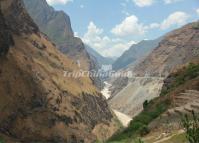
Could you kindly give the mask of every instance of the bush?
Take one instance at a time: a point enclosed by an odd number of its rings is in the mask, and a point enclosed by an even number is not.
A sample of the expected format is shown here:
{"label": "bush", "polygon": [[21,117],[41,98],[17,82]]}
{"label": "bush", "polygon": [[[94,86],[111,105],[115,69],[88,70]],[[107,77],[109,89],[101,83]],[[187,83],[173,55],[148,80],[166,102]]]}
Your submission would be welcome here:
{"label": "bush", "polygon": [[148,100],[146,100],[143,104],[143,108],[146,109],[148,106]]}
{"label": "bush", "polygon": [[192,27],[194,28],[192,29],[197,29],[195,30],[199,29],[199,23],[195,23]]}
{"label": "bush", "polygon": [[0,143],[5,143],[3,139],[0,137]]}
{"label": "bush", "polygon": [[139,131],[140,135],[143,136],[147,135],[150,131],[148,127],[144,125],[144,126],[141,127]]}
{"label": "bush", "polygon": [[192,112],[192,117],[190,118],[189,119],[188,115],[185,115],[184,119],[182,121],[183,125],[186,130],[187,138],[190,143],[199,143],[199,117],[194,114],[196,113]]}

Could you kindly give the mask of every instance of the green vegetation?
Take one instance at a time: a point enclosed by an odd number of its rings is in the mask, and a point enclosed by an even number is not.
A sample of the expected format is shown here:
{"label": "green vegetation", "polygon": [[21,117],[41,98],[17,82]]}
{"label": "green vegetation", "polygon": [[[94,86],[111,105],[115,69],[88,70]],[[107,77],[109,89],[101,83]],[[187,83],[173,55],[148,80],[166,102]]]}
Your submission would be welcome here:
{"label": "green vegetation", "polygon": [[192,117],[190,118],[189,119],[188,115],[185,115],[184,119],[182,121],[183,125],[186,130],[186,132],[187,136],[186,136],[189,142],[190,143],[199,143],[199,116],[197,116],[193,111],[192,113]]}
{"label": "green vegetation", "polygon": [[161,94],[161,96],[169,94],[169,93],[178,87],[183,84],[187,81],[195,78],[198,76],[199,76],[199,65],[191,64],[187,67],[188,68],[182,70],[182,71],[179,72],[174,74],[173,76],[175,80],[173,80],[173,82],[166,88],[168,89],[164,89]]}
{"label": "green vegetation", "polygon": [[149,123],[158,117],[164,112],[166,111],[170,104],[170,100],[166,98],[160,101],[160,99],[158,98],[148,103],[147,107],[144,111],[134,118],[133,122],[132,120],[131,122],[128,128],[127,128],[123,131],[122,132],[117,134],[110,139],[110,142],[115,141],[121,141],[125,139],[130,139],[139,136],[143,136],[149,133],[150,131],[148,127]]}
{"label": "green vegetation", "polygon": [[149,103],[147,99],[143,104],[143,108],[146,109],[147,108]]}
{"label": "green vegetation", "polygon": [[180,86],[186,83],[186,82],[199,76],[199,65],[190,64],[189,66],[172,75],[171,75],[173,80],[169,84],[166,90],[162,90],[161,96],[151,101],[150,102],[146,101],[143,103],[144,111],[143,111],[131,121],[129,127],[120,132],[115,134],[108,142],[115,143],[129,143],[133,142],[133,138],[141,137],[147,135],[150,131],[148,127],[149,124],[155,119],[159,117],[163,113],[170,107],[172,102],[171,98],[170,93]]}
{"label": "green vegetation", "polygon": [[185,133],[181,133],[183,134],[179,134],[174,136],[168,140],[161,142],[162,143],[187,143],[187,141]]}
{"label": "green vegetation", "polygon": [[0,143],[5,143],[3,139],[3,138],[0,137]]}
{"label": "green vegetation", "polygon": [[195,30],[199,29],[199,23],[195,23],[192,27],[194,28],[192,29],[197,29]]}

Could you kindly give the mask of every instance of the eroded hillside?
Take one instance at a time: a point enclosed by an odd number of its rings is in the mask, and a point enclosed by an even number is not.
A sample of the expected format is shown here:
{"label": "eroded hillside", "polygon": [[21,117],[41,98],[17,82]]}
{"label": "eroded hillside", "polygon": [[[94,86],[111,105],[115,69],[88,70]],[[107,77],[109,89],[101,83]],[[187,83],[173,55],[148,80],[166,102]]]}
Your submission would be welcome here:
{"label": "eroded hillside", "polygon": [[[93,85],[92,80],[88,77],[75,78],[71,77],[64,77],[63,70],[70,71],[70,72],[79,70],[78,64],[59,52],[46,36],[42,34],[27,13],[21,0],[0,0],[1,9],[0,10],[0,34],[2,37],[0,47],[1,54],[0,61],[1,66],[0,69],[0,136],[7,142],[44,142],[48,143],[63,142],[72,142],[76,143],[83,142],[94,142],[98,137],[102,140],[107,138],[115,131],[116,127],[113,116],[105,100]],[[104,130],[108,133],[104,135]]]}

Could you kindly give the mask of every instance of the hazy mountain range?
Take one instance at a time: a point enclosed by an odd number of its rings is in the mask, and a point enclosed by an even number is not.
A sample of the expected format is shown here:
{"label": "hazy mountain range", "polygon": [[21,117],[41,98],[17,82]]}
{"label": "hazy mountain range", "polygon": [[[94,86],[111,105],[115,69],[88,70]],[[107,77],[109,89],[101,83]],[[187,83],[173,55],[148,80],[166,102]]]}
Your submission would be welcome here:
{"label": "hazy mountain range", "polygon": [[118,70],[123,68],[127,68],[128,66],[132,66],[139,62],[140,60],[145,58],[151,51],[157,47],[159,43],[162,39],[163,38],[157,38],[159,39],[151,40],[144,40],[138,43],[139,44],[134,44],[118,58],[113,64],[113,69]]}

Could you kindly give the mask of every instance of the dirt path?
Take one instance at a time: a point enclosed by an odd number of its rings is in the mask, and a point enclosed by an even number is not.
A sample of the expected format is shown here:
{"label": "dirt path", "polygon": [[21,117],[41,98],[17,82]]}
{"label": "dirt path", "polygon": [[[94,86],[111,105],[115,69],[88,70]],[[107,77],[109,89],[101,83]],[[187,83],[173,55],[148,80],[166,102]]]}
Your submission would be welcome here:
{"label": "dirt path", "polygon": [[166,137],[158,141],[154,142],[155,143],[162,143],[162,142],[170,140],[172,138],[177,135],[184,133],[184,130],[179,130],[178,132],[168,137]]}

